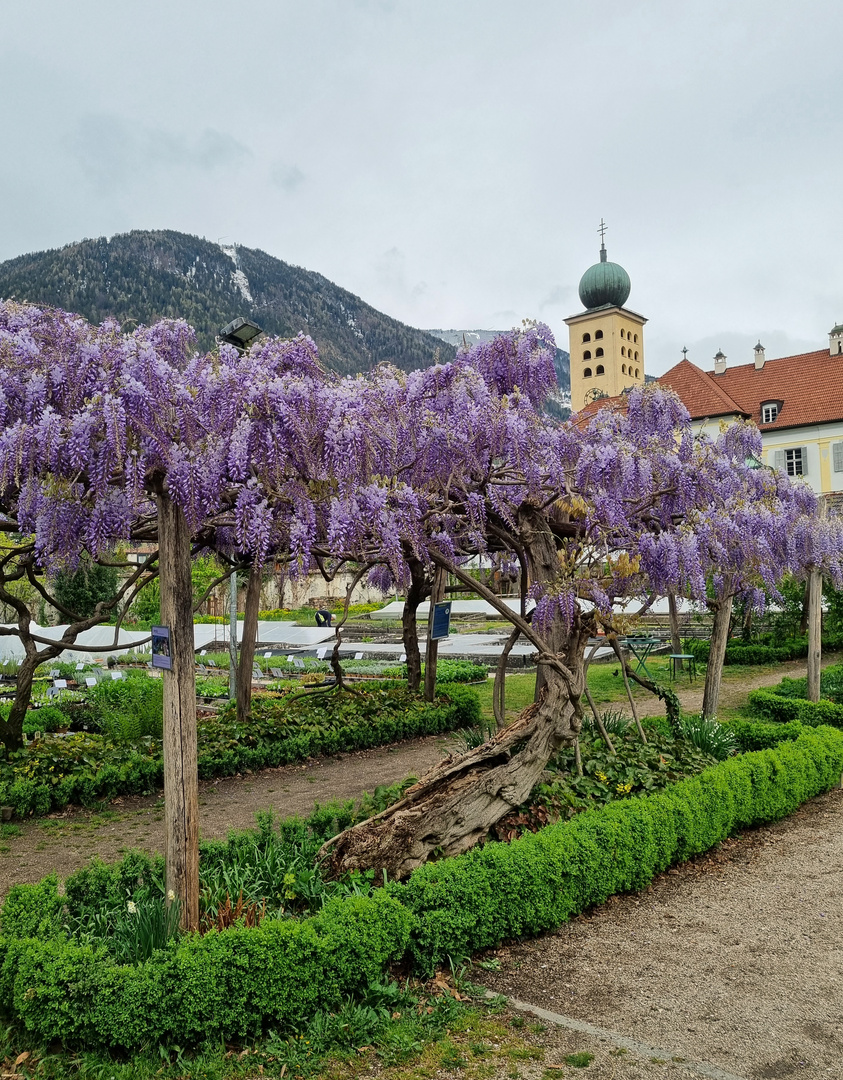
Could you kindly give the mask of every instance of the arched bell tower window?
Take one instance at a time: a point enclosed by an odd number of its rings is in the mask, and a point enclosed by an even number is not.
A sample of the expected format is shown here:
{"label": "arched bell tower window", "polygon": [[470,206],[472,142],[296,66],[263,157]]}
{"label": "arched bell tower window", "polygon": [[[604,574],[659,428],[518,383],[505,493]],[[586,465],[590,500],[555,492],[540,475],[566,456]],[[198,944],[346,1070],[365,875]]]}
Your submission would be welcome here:
{"label": "arched bell tower window", "polygon": [[597,340],[602,339],[604,335],[602,330],[597,330],[594,336],[596,341]]}
{"label": "arched bell tower window", "polygon": [[587,360],[591,359],[591,351],[589,350],[585,350],[583,354],[583,360]]}
{"label": "arched bell tower window", "polygon": [[583,377],[585,378],[589,378],[593,375],[592,374],[591,368],[585,368],[583,372]]}
{"label": "arched bell tower window", "polygon": [[622,366],[622,374],[626,374],[626,366],[624,363]]}
{"label": "arched bell tower window", "polygon": [[621,328],[620,333],[620,337],[623,338],[627,335],[625,335],[625,330]]}
{"label": "arched bell tower window", "polygon": [[625,357],[626,353],[625,347],[622,346],[621,349],[621,355]]}
{"label": "arched bell tower window", "polygon": [[640,373],[638,368],[636,368],[635,371],[635,376],[636,378],[640,377]]}
{"label": "arched bell tower window", "polygon": [[634,356],[635,360],[638,360],[638,351],[635,351],[635,355]]}
{"label": "arched bell tower window", "polygon": [[590,342],[591,338],[591,337],[590,333],[585,332],[582,337],[582,341],[583,343]]}
{"label": "arched bell tower window", "polygon": [[597,365],[595,373],[597,375],[602,375],[605,373],[604,370],[604,366],[602,365]]}
{"label": "arched bell tower window", "polygon": [[595,352],[595,356],[598,357],[602,357],[604,354],[604,350],[601,348],[597,348]]}

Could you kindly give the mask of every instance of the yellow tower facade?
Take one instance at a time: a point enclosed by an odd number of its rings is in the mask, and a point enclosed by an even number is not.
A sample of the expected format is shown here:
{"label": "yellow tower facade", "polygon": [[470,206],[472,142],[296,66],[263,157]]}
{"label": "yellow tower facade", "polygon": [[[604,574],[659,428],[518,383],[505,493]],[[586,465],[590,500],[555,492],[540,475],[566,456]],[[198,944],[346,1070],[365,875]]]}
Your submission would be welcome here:
{"label": "yellow tower facade", "polygon": [[628,275],[621,265],[608,262],[605,245],[601,243],[600,262],[589,268],[580,281],[579,296],[585,310],[566,319],[569,335],[572,411],[577,412],[591,401],[601,397],[613,397],[632,387],[643,384],[645,380],[644,355],[644,327],[646,318],[624,306],[631,288]]}

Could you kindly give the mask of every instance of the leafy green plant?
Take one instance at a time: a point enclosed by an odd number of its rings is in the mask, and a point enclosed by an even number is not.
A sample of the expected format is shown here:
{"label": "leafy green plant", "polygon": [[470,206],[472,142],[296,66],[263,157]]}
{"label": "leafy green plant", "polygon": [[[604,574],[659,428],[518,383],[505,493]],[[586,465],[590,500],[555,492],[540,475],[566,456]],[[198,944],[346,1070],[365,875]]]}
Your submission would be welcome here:
{"label": "leafy green plant", "polygon": [[680,729],[683,738],[704,753],[720,761],[737,752],[738,746],[736,737],[729,729],[725,728],[714,719],[699,717],[683,717],[680,721]]}

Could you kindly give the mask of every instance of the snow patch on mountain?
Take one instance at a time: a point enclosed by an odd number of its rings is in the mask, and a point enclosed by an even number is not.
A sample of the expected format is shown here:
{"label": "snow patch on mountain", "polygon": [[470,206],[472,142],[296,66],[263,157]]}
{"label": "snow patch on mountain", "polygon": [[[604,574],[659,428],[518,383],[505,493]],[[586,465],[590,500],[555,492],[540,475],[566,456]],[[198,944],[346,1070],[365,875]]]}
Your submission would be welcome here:
{"label": "snow patch on mountain", "polygon": [[220,248],[223,253],[232,260],[235,268],[231,275],[232,282],[239,291],[242,297],[249,303],[254,303],[248,279],[242,269],[237,251],[236,245],[229,245],[219,244]]}

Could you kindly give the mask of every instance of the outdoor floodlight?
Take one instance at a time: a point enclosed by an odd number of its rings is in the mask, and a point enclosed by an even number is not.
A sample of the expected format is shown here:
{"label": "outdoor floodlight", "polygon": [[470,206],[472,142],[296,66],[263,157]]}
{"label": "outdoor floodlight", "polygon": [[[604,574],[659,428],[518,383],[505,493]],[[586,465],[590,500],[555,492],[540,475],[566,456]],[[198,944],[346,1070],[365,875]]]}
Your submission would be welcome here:
{"label": "outdoor floodlight", "polygon": [[242,317],[238,317],[225,326],[219,334],[220,341],[231,344],[241,352],[245,352],[256,337],[263,333],[262,329],[255,324]]}

